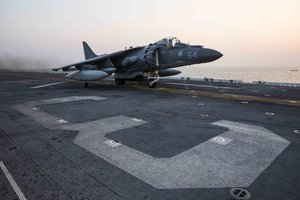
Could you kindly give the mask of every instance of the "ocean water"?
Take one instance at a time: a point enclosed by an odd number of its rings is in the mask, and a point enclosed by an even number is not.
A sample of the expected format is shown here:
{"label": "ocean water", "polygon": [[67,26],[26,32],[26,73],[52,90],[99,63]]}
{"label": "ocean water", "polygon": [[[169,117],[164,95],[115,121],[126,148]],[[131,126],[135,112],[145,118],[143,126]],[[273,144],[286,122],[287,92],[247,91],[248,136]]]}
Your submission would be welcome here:
{"label": "ocean water", "polygon": [[218,79],[226,79],[241,80],[245,82],[260,81],[278,82],[295,83],[300,83],[300,67],[291,68],[285,67],[226,67],[213,67],[209,66],[193,65],[194,66],[189,66],[177,68],[179,70],[183,72],[177,76],[191,77],[198,78],[205,78],[203,77]]}

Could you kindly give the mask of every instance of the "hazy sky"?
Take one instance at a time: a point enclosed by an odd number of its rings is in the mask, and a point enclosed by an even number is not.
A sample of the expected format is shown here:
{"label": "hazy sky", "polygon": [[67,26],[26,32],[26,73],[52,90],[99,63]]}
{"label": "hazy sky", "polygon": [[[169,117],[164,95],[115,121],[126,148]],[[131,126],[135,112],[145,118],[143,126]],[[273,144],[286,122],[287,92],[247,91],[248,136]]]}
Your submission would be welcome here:
{"label": "hazy sky", "polygon": [[300,65],[300,0],[169,0],[82,0],[53,0],[49,1],[29,0],[0,0],[0,55],[12,55],[31,58],[35,58],[49,61],[49,66],[83,60],[83,54],[81,41],[86,40],[98,54],[120,50],[127,46],[136,46],[154,42],[166,36],[177,36],[181,41],[193,44],[199,44],[221,51],[225,56],[215,62],[204,65],[217,66],[273,66],[292,67]]}

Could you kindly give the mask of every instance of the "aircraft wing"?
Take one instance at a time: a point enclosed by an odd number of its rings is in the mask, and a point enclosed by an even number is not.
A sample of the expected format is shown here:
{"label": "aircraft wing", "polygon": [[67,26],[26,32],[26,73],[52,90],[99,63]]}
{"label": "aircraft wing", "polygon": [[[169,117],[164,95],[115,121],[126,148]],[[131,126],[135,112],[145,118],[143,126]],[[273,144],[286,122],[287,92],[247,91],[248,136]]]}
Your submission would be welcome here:
{"label": "aircraft wing", "polygon": [[100,55],[96,57],[82,61],[74,63],[64,66],[57,68],[51,69],[54,71],[62,70],[63,71],[68,71],[69,68],[74,67],[78,70],[80,70],[82,65],[99,65],[103,64],[105,68],[106,67],[113,67],[113,65],[110,60],[119,57],[125,57],[131,52],[136,51],[144,47],[136,47],[134,48],[133,48],[116,52],[115,53],[107,54]]}
{"label": "aircraft wing", "polygon": [[68,68],[75,66],[76,67],[84,65],[92,65],[97,64],[101,62],[103,62],[109,58],[111,56],[109,55],[106,54],[98,56],[94,58],[93,58],[78,62],[67,65],[57,68],[51,69],[54,71],[62,70],[67,72]]}

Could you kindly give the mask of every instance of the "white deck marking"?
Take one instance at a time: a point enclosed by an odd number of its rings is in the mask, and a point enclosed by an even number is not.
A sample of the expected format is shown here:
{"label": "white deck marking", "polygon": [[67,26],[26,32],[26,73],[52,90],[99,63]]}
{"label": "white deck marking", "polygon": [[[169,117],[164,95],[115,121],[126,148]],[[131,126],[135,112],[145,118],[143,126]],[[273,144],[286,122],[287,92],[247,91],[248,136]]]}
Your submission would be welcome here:
{"label": "white deck marking", "polygon": [[110,132],[139,125],[141,124],[132,124],[133,122],[129,117],[123,116],[118,116],[99,120],[79,125],[66,125],[65,129],[79,130],[79,133],[75,139],[74,142],[80,146],[116,166],[157,188],[163,189],[188,188],[207,188],[240,187],[248,187],[272,162],[289,144],[289,142],[263,127],[222,120],[213,123],[213,125],[223,126],[229,129],[229,130],[216,137],[220,138],[217,143],[209,140],[170,158],[157,158],[129,147],[123,144],[117,148],[112,148],[103,143],[108,139],[104,136]]}
{"label": "white deck marking", "polygon": [[29,79],[31,80],[24,80],[10,81],[2,81],[2,83],[19,83],[34,82],[39,82],[43,81],[39,79],[35,80]]}
{"label": "white deck marking", "polygon": [[12,187],[20,200],[26,200],[26,197],[25,196],[18,185],[17,184],[11,175],[6,167],[2,161],[0,161],[0,166],[4,174]]}
{"label": "white deck marking", "polygon": [[135,118],[132,118],[132,120],[138,122],[143,121],[143,120]]}
{"label": "white deck marking", "polygon": [[61,123],[67,123],[69,122],[63,119],[61,119],[56,122]]}
{"label": "white deck marking", "polygon": [[29,88],[36,89],[46,87],[60,84],[64,83],[66,82],[58,82],[54,83],[47,84],[36,86],[31,87]]}
{"label": "white deck marking", "polygon": [[206,85],[192,84],[178,83],[174,83],[166,82],[163,84],[172,85],[186,86],[201,87],[212,88],[223,89],[238,90],[240,90],[240,88],[232,87],[220,86]]}
{"label": "white deck marking", "polygon": [[208,117],[210,115],[206,114],[200,114],[201,117]]}
{"label": "white deck marking", "polygon": [[94,101],[102,100],[106,99],[106,98],[95,96],[72,96],[70,97],[57,98],[42,100],[34,101],[26,102],[26,103],[14,106],[15,108],[29,117],[33,119],[49,129],[53,129],[61,127],[61,126],[65,124],[58,122],[61,122],[61,118],[49,114],[40,109],[33,109],[40,105],[45,105],[59,103],[63,103],[75,101],[86,100],[96,100]]}
{"label": "white deck marking", "polygon": [[119,146],[122,144],[113,140],[107,140],[105,141],[104,142],[104,143],[114,148],[115,147]]}
{"label": "white deck marking", "polygon": [[229,144],[232,140],[232,139],[225,137],[224,137],[219,136],[215,137],[209,140],[210,141],[218,144],[225,145]]}
{"label": "white deck marking", "polygon": [[264,114],[272,116],[276,114],[272,112],[267,112]]}
{"label": "white deck marking", "polygon": [[[276,158],[291,142],[260,126],[251,125],[243,123],[221,120],[211,124],[227,128],[228,130],[218,135],[214,141],[209,140],[199,144],[194,147],[169,158],[157,158],[125,145],[118,145],[114,147],[107,144],[108,139],[105,137],[108,133],[138,126],[148,122],[141,120],[133,120],[133,118],[125,116],[116,116],[83,123],[71,124],[72,123],[61,124],[57,122],[58,118],[40,110],[32,110],[32,107],[37,105],[58,103],[82,99],[104,99],[100,97],[65,97],[63,98],[51,99],[26,103],[16,106],[17,109],[38,122],[51,129],[59,129],[76,131],[80,131],[73,142],[90,152],[143,181],[159,189],[192,188],[210,188],[249,187],[252,183]],[[109,144],[113,144],[110,140]]]}

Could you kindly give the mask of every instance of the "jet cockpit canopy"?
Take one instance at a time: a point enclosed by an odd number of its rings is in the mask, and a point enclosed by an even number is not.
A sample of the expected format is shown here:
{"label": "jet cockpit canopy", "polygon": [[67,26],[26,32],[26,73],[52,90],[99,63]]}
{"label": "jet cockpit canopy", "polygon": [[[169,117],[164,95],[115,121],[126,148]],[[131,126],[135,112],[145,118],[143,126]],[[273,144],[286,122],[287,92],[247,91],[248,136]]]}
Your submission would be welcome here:
{"label": "jet cockpit canopy", "polygon": [[181,44],[180,40],[175,37],[166,37],[168,38],[164,38],[161,40],[156,42],[155,44],[159,44],[170,48],[175,47],[182,47],[183,45],[187,45],[182,43]]}

